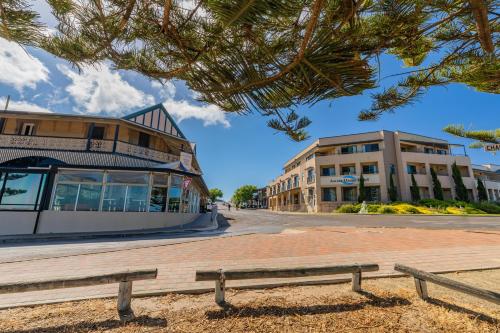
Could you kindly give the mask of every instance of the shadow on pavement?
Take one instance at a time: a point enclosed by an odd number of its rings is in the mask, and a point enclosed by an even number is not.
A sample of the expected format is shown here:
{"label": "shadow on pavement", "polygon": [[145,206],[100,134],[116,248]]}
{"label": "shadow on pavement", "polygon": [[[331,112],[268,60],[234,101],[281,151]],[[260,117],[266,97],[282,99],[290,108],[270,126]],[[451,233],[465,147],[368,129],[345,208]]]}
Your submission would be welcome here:
{"label": "shadow on pavement", "polygon": [[[108,320],[100,322],[82,322],[71,324],[49,327],[40,327],[5,331],[2,333],[49,333],[72,332],[72,333],[87,332],[95,330],[99,330],[106,331],[110,329],[118,328],[125,325],[118,320]],[[147,316],[141,316],[129,322],[135,323],[143,327],[154,327],[161,328],[159,327],[167,328],[167,320],[163,318],[155,318]]]}
{"label": "shadow on pavement", "polygon": [[460,313],[464,313],[473,317],[478,320],[486,322],[493,324],[498,325],[500,324],[500,320],[479,312],[472,310],[453,304],[440,300],[434,298],[430,298],[426,300],[429,303],[438,306],[443,307],[449,310]]}

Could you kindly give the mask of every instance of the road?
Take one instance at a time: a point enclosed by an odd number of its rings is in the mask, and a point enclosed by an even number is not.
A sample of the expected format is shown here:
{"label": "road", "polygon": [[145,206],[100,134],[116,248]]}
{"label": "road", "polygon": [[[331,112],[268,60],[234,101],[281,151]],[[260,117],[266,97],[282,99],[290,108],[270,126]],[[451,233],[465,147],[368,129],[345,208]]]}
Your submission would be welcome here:
{"label": "road", "polygon": [[332,227],[396,228],[467,230],[471,232],[491,232],[500,233],[500,217],[427,216],[375,215],[357,215],[295,214],[270,212],[266,210],[233,210],[229,211],[224,207],[220,207],[219,211],[222,215],[223,226],[218,230],[207,232],[145,235],[140,237],[95,239],[44,242],[38,243],[23,243],[7,244],[0,246],[0,264],[4,263],[89,254],[104,253],[129,249],[153,248],[160,246],[179,244],[249,234],[277,234],[296,229],[303,229],[326,226]]}

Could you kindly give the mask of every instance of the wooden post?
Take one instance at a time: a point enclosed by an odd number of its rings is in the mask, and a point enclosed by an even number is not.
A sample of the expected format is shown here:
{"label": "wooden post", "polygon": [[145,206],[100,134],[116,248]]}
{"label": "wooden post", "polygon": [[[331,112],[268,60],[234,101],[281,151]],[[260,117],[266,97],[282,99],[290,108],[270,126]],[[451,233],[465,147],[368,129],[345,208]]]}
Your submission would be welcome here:
{"label": "wooden post", "polygon": [[361,283],[362,275],[361,271],[357,272],[352,273],[352,291],[359,292],[362,290],[361,287]]}
{"label": "wooden post", "polygon": [[428,299],[428,293],[426,281],[421,279],[415,278],[414,279],[417,293],[420,298],[424,300]]}
{"label": "wooden post", "polygon": [[221,269],[219,279],[215,281],[215,301],[217,304],[221,305],[225,303],[225,278],[224,273]]}
{"label": "wooden post", "polygon": [[132,285],[132,281],[121,281],[119,284],[119,288],[117,306],[118,311],[121,322],[125,322],[134,319],[135,316],[131,307]]}

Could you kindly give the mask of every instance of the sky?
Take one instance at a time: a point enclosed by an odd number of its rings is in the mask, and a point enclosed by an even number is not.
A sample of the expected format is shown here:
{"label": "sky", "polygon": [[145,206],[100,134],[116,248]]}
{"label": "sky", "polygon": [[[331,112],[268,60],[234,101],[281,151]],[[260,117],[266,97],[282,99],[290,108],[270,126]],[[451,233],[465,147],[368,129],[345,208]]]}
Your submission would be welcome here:
{"label": "sky", "polygon": [[[371,90],[361,95],[320,102],[313,106],[298,106],[297,112],[311,119],[313,123],[307,128],[311,139],[298,143],[266,126],[267,119],[256,114],[238,115],[224,113],[217,106],[203,104],[195,100],[196,92],[191,91],[180,81],[167,82],[163,85],[134,72],[112,70],[111,65],[105,63],[79,72],[68,63],[41,50],[29,48],[25,49],[13,43],[0,38],[0,108],[4,106],[6,95],[12,96],[8,109],[15,110],[121,116],[158,103],[163,103],[188,139],[197,144],[197,157],[209,188],[218,187],[224,192],[224,198],[229,199],[237,187],[248,183],[261,187],[282,173],[282,166],[290,158],[320,137],[380,130],[399,130],[448,140],[453,143],[468,145],[472,141],[451,136],[441,130],[447,124],[462,124],[468,129],[491,129],[500,127],[500,96],[480,92],[461,84],[453,84],[442,87],[431,88],[418,102],[400,109],[396,113],[383,115],[378,121],[361,122],[356,119],[359,111],[369,107]],[[500,163],[500,154],[495,155],[476,149],[465,148],[473,164]],[[381,59],[381,78],[407,70],[398,60],[384,55]],[[390,79],[384,79],[378,83],[383,86],[391,83]]]}

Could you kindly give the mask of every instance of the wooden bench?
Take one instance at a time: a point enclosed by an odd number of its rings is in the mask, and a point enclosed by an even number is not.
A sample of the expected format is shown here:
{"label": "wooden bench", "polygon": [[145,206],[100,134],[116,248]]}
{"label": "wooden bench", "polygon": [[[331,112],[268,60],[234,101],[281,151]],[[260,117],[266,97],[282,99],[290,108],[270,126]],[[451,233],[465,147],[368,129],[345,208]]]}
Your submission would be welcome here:
{"label": "wooden bench", "polygon": [[478,288],[456,281],[434,274],[399,264],[395,264],[394,269],[397,271],[413,276],[414,278],[417,294],[421,299],[425,300],[429,298],[426,281],[431,282],[441,286],[461,292],[498,304],[500,304],[500,293]]}
{"label": "wooden bench", "polygon": [[13,283],[0,284],[0,294],[15,293],[34,291],[57,289],[90,286],[106,284],[119,283],[117,306],[118,313],[121,321],[127,321],[134,318],[134,314],[131,306],[132,286],[132,282],[139,280],[156,279],[157,275],[157,269],[144,270],[126,271],[100,275],[70,278]]}
{"label": "wooden bench", "polygon": [[226,270],[205,270],[196,272],[196,281],[215,281],[215,302],[218,304],[225,304],[225,280],[231,280],[258,279],[273,278],[287,278],[328,275],[352,273],[352,291],[361,291],[361,284],[362,272],[378,271],[380,267],[376,264],[354,264],[352,265],[322,266],[316,267],[275,268],[262,268],[248,269]]}

